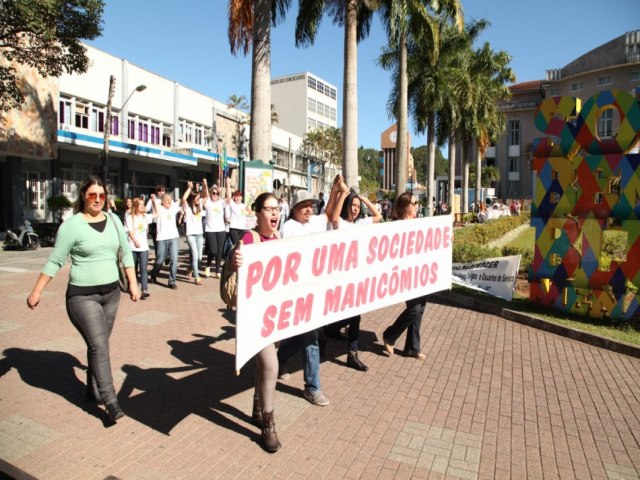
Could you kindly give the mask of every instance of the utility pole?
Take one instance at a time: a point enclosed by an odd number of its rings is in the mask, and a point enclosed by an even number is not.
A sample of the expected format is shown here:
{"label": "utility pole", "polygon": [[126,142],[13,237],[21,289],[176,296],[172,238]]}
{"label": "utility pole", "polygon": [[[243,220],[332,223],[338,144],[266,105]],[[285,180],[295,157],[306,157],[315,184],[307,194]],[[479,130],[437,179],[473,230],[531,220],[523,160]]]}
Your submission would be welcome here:
{"label": "utility pole", "polygon": [[108,183],[108,172],[109,142],[112,120],[112,101],[115,90],[115,78],[112,74],[110,77],[109,89],[104,127],[103,149],[101,153],[101,161],[102,179],[106,186]]}

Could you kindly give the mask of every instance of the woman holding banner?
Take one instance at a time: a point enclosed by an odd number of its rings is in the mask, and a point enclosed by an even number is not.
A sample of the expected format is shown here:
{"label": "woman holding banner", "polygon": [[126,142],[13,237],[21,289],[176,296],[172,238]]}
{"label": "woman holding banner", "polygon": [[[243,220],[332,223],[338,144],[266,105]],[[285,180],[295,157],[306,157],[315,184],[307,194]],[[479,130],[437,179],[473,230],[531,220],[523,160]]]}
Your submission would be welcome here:
{"label": "woman holding banner", "polygon": [[[254,398],[252,420],[262,430],[261,437],[261,445],[268,452],[273,453],[279,450],[281,446],[276,433],[274,421],[274,400],[278,371],[278,359],[274,343],[270,344],[258,353],[256,357],[256,369]],[[241,244],[253,244],[257,239],[261,242],[279,239],[278,227],[280,214],[280,208],[276,196],[272,193],[262,193],[256,199],[252,207],[256,217],[256,224],[255,231],[246,231],[241,238]],[[236,249],[232,259],[233,265],[237,268],[242,265],[242,256],[240,250]]]}
{"label": "woman holding banner", "polygon": [[[393,324],[388,327],[383,333],[384,349],[390,356],[394,354],[394,344],[403,332],[407,330],[406,340],[404,350],[406,356],[413,357],[420,360],[424,360],[427,356],[420,351],[420,328],[422,318],[427,301],[427,296],[426,295],[406,301],[406,308],[398,317]],[[404,220],[416,218],[419,205],[417,199],[409,192],[405,192],[398,197],[394,203],[392,214],[392,220]]]}
{"label": "woman holding banner", "polygon": [[[350,192],[341,177],[338,183],[339,194],[331,215],[331,225],[333,229],[346,229],[361,225],[369,225],[380,222],[382,215],[369,199],[365,196]],[[340,338],[340,329],[348,325],[348,343],[347,366],[363,372],[368,371],[368,367],[358,358],[358,344],[361,316],[360,315],[336,322],[325,327],[325,335]],[[361,206],[363,202],[372,216],[365,216]]]}

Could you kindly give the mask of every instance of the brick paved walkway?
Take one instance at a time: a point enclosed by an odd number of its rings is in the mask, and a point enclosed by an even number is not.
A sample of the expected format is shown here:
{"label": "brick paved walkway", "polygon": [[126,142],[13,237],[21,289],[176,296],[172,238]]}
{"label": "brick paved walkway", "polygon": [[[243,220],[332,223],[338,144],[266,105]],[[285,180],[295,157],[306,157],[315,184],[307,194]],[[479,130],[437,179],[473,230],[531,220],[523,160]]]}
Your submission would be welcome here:
{"label": "brick paved walkway", "polygon": [[106,415],[84,399],[85,346],[66,316],[63,298],[66,285],[65,270],[50,285],[39,308],[29,312],[24,302],[48,251],[44,249],[32,254],[0,252],[0,286],[3,292],[0,314],[0,457],[8,471],[12,466],[40,479],[125,479],[129,480],[267,478],[458,478],[462,479],[519,478],[640,479],[640,360],[471,310],[435,303],[428,306],[423,323],[424,362],[399,356],[383,357],[379,340],[382,331],[402,309],[399,305],[363,316],[360,357],[371,367],[367,374],[346,368],[345,343],[331,339],[321,370],[323,388],[332,403],[324,408],[312,406],[302,396],[302,375],[299,367],[287,382],[279,382],[276,398],[276,426],[284,448],[274,456],[264,453],[258,445],[258,430],[250,424],[253,367],[251,363],[236,377],[233,368],[233,328],[217,296],[217,280],[207,279],[202,287],[180,281],[177,292],[153,285],[150,299],[134,304],[123,296],[112,344],[113,372],[121,404],[128,416],[115,426],[105,427]]}

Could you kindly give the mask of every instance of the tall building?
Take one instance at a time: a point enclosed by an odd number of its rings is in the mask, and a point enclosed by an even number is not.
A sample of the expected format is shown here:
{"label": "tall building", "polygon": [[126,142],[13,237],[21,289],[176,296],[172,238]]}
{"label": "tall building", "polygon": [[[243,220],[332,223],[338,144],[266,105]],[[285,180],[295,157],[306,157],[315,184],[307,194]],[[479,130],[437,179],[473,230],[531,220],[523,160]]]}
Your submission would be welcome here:
{"label": "tall building", "polygon": [[271,80],[271,100],[278,118],[278,126],[303,138],[307,132],[328,127],[337,128],[337,90],[335,86],[308,72],[278,77]]}

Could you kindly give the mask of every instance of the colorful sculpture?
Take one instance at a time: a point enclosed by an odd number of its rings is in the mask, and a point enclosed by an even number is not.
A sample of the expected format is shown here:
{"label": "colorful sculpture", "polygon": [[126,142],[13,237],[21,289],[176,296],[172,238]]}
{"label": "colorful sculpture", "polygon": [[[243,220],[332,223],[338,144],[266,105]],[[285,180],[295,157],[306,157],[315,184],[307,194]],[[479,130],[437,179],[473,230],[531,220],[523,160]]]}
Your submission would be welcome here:
{"label": "colorful sculpture", "polygon": [[[640,315],[640,182],[640,153],[628,153],[637,142],[640,130],[640,87],[634,96],[628,92],[619,90],[602,91],[584,102],[572,97],[554,97],[543,100],[536,113],[535,124],[540,131],[555,138],[541,138],[534,141],[532,168],[536,175],[530,224],[537,230],[534,258],[529,274],[530,298],[533,302],[565,311],[598,318],[629,319]],[[626,261],[612,261],[608,270],[600,265],[603,235],[608,229],[627,232]],[[615,137],[601,140],[597,134],[598,120],[605,109],[617,109],[621,124]]]}

